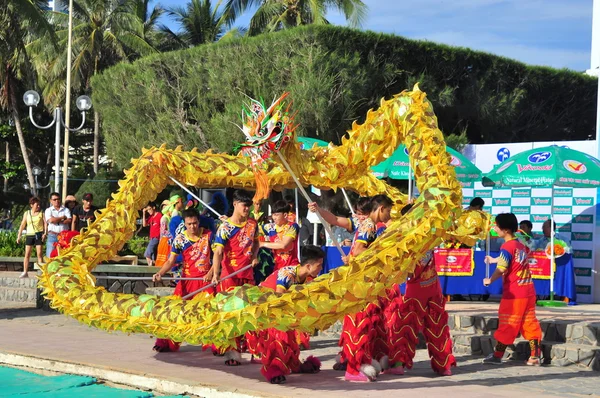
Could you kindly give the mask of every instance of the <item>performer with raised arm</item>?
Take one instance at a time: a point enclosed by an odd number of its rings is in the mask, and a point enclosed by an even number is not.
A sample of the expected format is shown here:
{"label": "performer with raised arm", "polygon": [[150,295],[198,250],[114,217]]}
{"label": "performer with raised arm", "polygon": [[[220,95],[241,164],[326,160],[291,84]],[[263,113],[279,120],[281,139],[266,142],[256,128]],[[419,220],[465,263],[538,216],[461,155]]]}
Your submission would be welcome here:
{"label": "performer with raised arm", "polygon": [[260,247],[272,250],[275,264],[274,273],[286,266],[299,265],[298,254],[298,246],[297,244],[299,229],[298,223],[288,221],[288,216],[290,212],[290,205],[285,201],[278,201],[274,203],[271,215],[274,222],[263,224],[261,228],[263,233],[268,241],[258,243]]}
{"label": "performer with raised arm", "polygon": [[[217,292],[223,292],[245,284],[255,285],[253,269],[249,268],[234,277],[219,282],[219,280],[251,264],[255,267],[257,263],[258,239],[258,226],[256,221],[248,216],[252,203],[252,198],[249,193],[243,190],[235,190],[233,196],[233,212],[232,216],[224,220],[218,228],[214,242],[212,267],[204,279],[218,284]],[[225,355],[226,359],[225,364],[229,366],[237,366],[241,364],[240,360],[241,338],[237,338],[237,349],[227,351]]]}
{"label": "performer with raised arm", "polygon": [[[164,274],[168,272],[175,263],[180,254],[183,258],[183,263],[182,276],[185,278],[202,278],[206,276],[210,269],[211,254],[211,246],[213,239],[213,232],[207,228],[200,227],[200,216],[194,208],[183,211],[183,217],[186,229],[173,239],[171,253],[168,260],[152,278],[154,282],[159,282]],[[175,289],[174,296],[183,297],[200,289],[208,285],[210,281],[204,280],[180,280]],[[168,339],[157,339],[153,349],[158,352],[173,352],[179,350],[180,343],[172,341]],[[203,293],[210,294],[215,294],[215,288],[211,287],[206,289]]]}

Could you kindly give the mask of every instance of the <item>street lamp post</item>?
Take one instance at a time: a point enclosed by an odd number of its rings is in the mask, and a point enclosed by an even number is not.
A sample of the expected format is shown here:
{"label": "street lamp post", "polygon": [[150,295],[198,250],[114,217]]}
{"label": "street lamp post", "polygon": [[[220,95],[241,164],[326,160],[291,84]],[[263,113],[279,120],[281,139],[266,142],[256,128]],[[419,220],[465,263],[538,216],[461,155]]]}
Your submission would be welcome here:
{"label": "street lamp post", "polygon": [[81,130],[85,123],[85,119],[86,111],[90,109],[92,105],[91,99],[87,96],[79,96],[76,101],[77,108],[81,111],[82,117],[82,121],[80,126],[76,128],[71,128],[65,125],[65,122],[62,115],[62,111],[60,106],[56,107],[54,111],[53,121],[48,126],[41,126],[36,123],[33,117],[33,107],[37,106],[40,100],[39,94],[33,90],[28,90],[23,97],[24,102],[29,108],[29,115],[31,123],[37,128],[46,130],[55,125],[55,172],[54,191],[59,193],[60,173],[60,132],[61,126],[73,132]]}

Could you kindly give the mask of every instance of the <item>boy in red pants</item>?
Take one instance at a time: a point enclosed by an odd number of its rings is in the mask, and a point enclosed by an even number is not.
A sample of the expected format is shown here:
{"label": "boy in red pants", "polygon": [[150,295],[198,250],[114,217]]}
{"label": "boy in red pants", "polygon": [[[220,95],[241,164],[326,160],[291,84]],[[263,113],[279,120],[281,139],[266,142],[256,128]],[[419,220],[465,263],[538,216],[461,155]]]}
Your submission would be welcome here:
{"label": "boy in red pants", "polygon": [[496,217],[494,228],[500,238],[504,238],[505,242],[501,247],[499,256],[495,258],[486,255],[485,261],[489,264],[493,263],[497,264],[496,269],[491,277],[483,280],[484,285],[488,286],[496,280],[503,276],[503,291],[499,309],[499,326],[493,337],[497,340],[495,351],[482,361],[486,364],[502,364],[502,358],[508,345],[512,344],[519,333],[530,342],[531,354],[526,364],[532,366],[540,366],[540,342],[542,335],[541,329],[535,313],[536,295],[534,286],[527,259],[530,251],[515,235],[518,229],[517,217],[511,213],[503,213]]}
{"label": "boy in red pants", "polygon": [[[320,370],[321,362],[313,356],[308,357],[304,363],[299,361],[300,350],[297,340],[296,330],[280,331],[274,328],[265,330],[254,333],[253,337],[257,340],[256,351],[261,354],[262,367],[261,372],[266,379],[273,384],[280,384],[286,381],[285,376],[291,373],[315,373]],[[322,269],[323,261],[325,254],[318,246],[307,245],[302,248],[302,261],[301,265],[286,266],[271,275],[260,285],[274,290],[278,293],[284,293],[293,285],[307,283],[318,275]]]}
{"label": "boy in red pants", "polygon": [[[210,229],[199,227],[200,217],[197,211],[193,208],[184,211],[182,216],[185,224],[186,230],[179,234],[174,238],[171,252],[167,261],[157,273],[152,278],[154,282],[159,282],[164,274],[168,272],[175,263],[178,256],[183,255],[183,262],[182,277],[187,278],[202,278],[206,276],[210,268],[211,250],[211,246],[213,238],[213,234]],[[209,281],[199,280],[180,280],[175,289],[174,296],[183,297],[200,289],[208,285]],[[168,339],[157,339],[153,349],[158,352],[173,352],[179,350],[180,344]],[[216,292],[213,286],[205,290],[206,293],[213,294]]]}
{"label": "boy in red pants", "polygon": [[[212,267],[204,280],[216,283],[221,279],[249,265],[255,266],[257,262],[258,240],[258,225],[256,221],[248,216],[252,205],[252,198],[249,193],[243,190],[236,190],[233,195],[233,215],[222,222],[217,231],[214,242]],[[239,274],[222,281],[217,288],[217,292],[223,292],[245,284],[255,285],[253,268],[249,268]],[[225,352],[225,364],[229,366],[236,366],[240,365],[241,356],[240,352],[242,339],[238,337],[236,349]]]}
{"label": "boy in red pants", "polygon": [[[400,336],[397,342],[399,346],[399,353],[394,363],[390,357],[390,365],[412,369],[419,332],[423,332],[431,361],[431,366],[434,371],[443,376],[448,376],[452,374],[450,368],[456,365],[456,361],[452,353],[452,342],[448,325],[448,315],[445,309],[445,301],[436,270],[432,251],[429,251],[419,262],[415,268],[413,273],[407,281],[405,294],[398,312],[400,318],[399,329],[396,334]],[[411,203],[402,209],[401,214],[405,215],[412,207]]]}

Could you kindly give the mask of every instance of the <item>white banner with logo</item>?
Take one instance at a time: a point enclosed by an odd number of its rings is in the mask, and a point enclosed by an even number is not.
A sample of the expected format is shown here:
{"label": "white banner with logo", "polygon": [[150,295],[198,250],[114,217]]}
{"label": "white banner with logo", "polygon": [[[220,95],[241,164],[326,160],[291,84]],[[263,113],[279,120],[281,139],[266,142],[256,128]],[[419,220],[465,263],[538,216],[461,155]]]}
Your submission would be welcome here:
{"label": "white banner with logo", "polygon": [[[594,286],[600,286],[598,273],[600,266],[595,265],[595,260],[600,258],[600,245],[594,245],[594,236],[600,236],[600,209],[597,205],[600,200],[600,190],[589,188],[570,188],[554,187],[554,217],[560,239],[568,241],[572,247],[577,289],[577,301],[583,303],[600,302],[599,292],[594,296]],[[481,197],[485,202],[484,210],[493,214],[508,212],[514,213],[519,221],[530,220],[533,224],[533,231],[541,236],[542,223],[550,217],[552,202],[552,188],[523,187],[517,188],[503,187],[494,189],[485,187],[476,182],[472,188],[463,189],[463,203],[466,207],[473,197]],[[533,143],[523,143],[468,145],[463,152],[470,159],[485,173],[491,171],[494,166],[521,152],[535,148],[554,145],[554,142],[537,142]],[[566,141],[556,143],[591,155],[596,156],[596,141]]]}

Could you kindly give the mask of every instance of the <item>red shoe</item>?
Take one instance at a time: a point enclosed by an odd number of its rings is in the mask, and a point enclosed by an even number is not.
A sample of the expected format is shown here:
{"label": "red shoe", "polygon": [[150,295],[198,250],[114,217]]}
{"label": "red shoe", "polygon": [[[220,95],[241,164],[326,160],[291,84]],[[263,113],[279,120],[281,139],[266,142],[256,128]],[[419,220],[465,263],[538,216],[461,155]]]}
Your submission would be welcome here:
{"label": "red shoe", "polygon": [[452,373],[450,369],[447,369],[440,371],[437,373],[441,376],[451,376],[452,374]]}
{"label": "red shoe", "polygon": [[404,368],[401,366],[397,366],[399,367],[392,367],[387,369],[382,372],[383,374],[392,375],[404,375]]}

